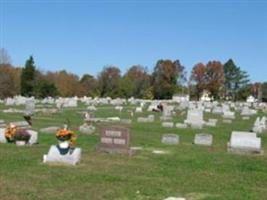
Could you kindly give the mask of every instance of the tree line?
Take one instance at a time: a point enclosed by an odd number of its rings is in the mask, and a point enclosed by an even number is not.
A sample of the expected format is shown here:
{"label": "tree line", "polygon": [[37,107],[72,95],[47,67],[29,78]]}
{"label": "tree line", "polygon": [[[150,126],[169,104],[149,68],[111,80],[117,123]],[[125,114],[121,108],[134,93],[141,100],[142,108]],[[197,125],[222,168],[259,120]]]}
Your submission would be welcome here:
{"label": "tree line", "polygon": [[16,95],[31,96],[42,98],[49,96],[54,97],[59,96],[66,97],[75,96],[110,97],[114,98],[119,97],[127,98],[131,97],[149,99],[170,99],[175,94],[188,94],[194,99],[199,99],[203,92],[207,91],[216,99],[243,100],[251,94],[254,96],[267,101],[267,82],[263,83],[250,83],[248,74],[235,64],[233,60],[229,59],[225,64],[218,61],[210,61],[206,64],[200,63],[195,64],[187,81],[185,68],[178,59],[173,61],[167,59],[165,60],[161,59],[157,61],[152,73],[149,73],[147,68],[141,65],[134,65],[127,70],[123,75],[118,67],[110,65],[103,67],[102,71],[95,77],[89,74],[84,74],[81,78],[73,73],[64,70],[53,72],[43,72],[38,69],[35,64],[34,58],[31,56],[26,60],[24,68],[11,66],[11,60],[5,49],[0,49],[0,98],[12,97]]}

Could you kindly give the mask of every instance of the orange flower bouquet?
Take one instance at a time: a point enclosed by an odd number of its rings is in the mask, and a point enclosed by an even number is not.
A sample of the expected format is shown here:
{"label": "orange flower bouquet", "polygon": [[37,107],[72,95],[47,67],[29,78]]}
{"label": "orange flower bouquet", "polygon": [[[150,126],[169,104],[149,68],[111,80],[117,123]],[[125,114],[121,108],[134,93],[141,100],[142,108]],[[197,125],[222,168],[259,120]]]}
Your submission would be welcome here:
{"label": "orange flower bouquet", "polygon": [[71,131],[66,128],[64,128],[59,130],[58,130],[56,134],[57,139],[60,141],[69,141],[71,146],[74,146],[76,142],[77,137],[75,133]]}
{"label": "orange flower bouquet", "polygon": [[15,136],[17,129],[17,127],[13,124],[9,124],[5,130],[5,137],[8,142],[14,142],[15,140]]}

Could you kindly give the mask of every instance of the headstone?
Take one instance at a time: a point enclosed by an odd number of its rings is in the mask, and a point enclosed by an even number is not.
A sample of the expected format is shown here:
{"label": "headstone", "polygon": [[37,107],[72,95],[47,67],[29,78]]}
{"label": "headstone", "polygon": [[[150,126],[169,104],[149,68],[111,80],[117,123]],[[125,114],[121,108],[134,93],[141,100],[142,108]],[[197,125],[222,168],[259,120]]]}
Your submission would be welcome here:
{"label": "headstone", "polygon": [[43,158],[43,162],[46,163],[55,163],[62,164],[75,165],[80,162],[81,156],[81,148],[77,148],[71,149],[66,152],[62,153],[60,149],[57,145],[52,145],[49,150],[47,155],[44,155]]}
{"label": "headstone", "polygon": [[131,124],[132,122],[132,120],[130,119],[121,119],[121,123],[126,124]]}
{"label": "headstone", "polygon": [[124,109],[123,108],[122,106],[116,106],[115,109],[116,110],[120,112]]}
{"label": "headstone", "polygon": [[142,123],[147,123],[154,122],[154,115],[150,115],[147,117],[139,117],[137,118],[137,122]]}
{"label": "headstone", "polygon": [[206,124],[204,125],[211,127],[216,127],[216,122],[214,121],[209,121],[204,123]]}
{"label": "headstone", "polygon": [[211,146],[213,141],[213,138],[211,134],[196,134],[194,140],[194,144],[207,146]]}
{"label": "headstone", "polygon": [[232,123],[232,120],[228,119],[223,119],[223,123],[228,123],[228,124]]}
{"label": "headstone", "polygon": [[57,133],[55,132],[61,128],[56,126],[52,126],[50,127],[40,129],[40,132],[45,133],[52,134]]}
{"label": "headstone", "polygon": [[187,124],[180,123],[176,123],[176,128],[187,128]]}
{"label": "headstone", "polygon": [[179,143],[179,136],[175,134],[164,134],[162,137],[161,142],[165,144],[174,145]]}
{"label": "headstone", "polygon": [[96,111],[97,110],[95,106],[88,106],[87,109],[89,111]]}
{"label": "headstone", "polygon": [[112,127],[108,128],[102,128],[100,138],[100,144],[97,145],[97,150],[101,152],[114,153],[127,154],[131,156],[134,153],[132,149],[130,149],[130,135],[128,129],[119,127]]}
{"label": "headstone", "polygon": [[241,111],[241,116],[249,116],[253,115],[257,113],[257,111],[253,109],[251,109],[247,106],[244,106],[242,110]]}
{"label": "headstone", "polygon": [[261,133],[265,130],[267,129],[266,119],[265,117],[259,118],[261,117],[257,117],[256,122],[255,120],[253,128],[252,130],[257,133]]}
{"label": "headstone", "polygon": [[170,128],[174,127],[174,123],[172,122],[164,122],[163,121],[162,126],[166,128]]}
{"label": "headstone", "polygon": [[190,124],[192,128],[202,129],[200,128],[202,128],[204,123],[203,116],[203,111],[198,109],[194,109],[196,110],[188,110],[187,117],[187,118],[184,122],[184,123],[189,124]]}
{"label": "headstone", "polygon": [[249,120],[251,118],[248,116],[244,116],[243,115],[242,120]]}
{"label": "headstone", "polygon": [[235,119],[235,113],[228,110],[226,111],[224,111],[223,114],[223,118],[226,119]]}
{"label": "headstone", "polygon": [[84,124],[79,127],[79,131],[83,134],[91,134],[95,131],[95,127],[91,125],[89,125],[85,123],[86,124]]}
{"label": "headstone", "polygon": [[171,106],[164,105],[163,107],[163,111],[162,115],[161,120],[165,121],[172,120],[172,113],[173,107]]}
{"label": "headstone", "polygon": [[36,131],[32,130],[27,130],[27,131],[31,136],[28,142],[29,145],[37,144],[38,142],[38,133]]}
{"label": "headstone", "polygon": [[4,120],[0,120],[0,128],[2,128],[6,127],[5,121]]}
{"label": "headstone", "polygon": [[110,117],[106,118],[108,120],[106,121],[113,122],[119,122],[120,120],[120,118],[118,117]]}
{"label": "headstone", "polygon": [[140,113],[142,112],[142,107],[137,107],[135,111],[135,112]]}
{"label": "headstone", "polygon": [[29,116],[30,116],[34,115],[35,109],[35,103],[34,99],[28,99],[27,101],[26,99],[25,108],[24,115]]}
{"label": "headstone", "polygon": [[168,154],[169,152],[168,151],[160,150],[153,150],[152,153],[157,154]]}
{"label": "headstone", "polygon": [[187,200],[185,198],[177,197],[169,197],[167,198],[163,199],[165,200]]}
{"label": "headstone", "polygon": [[240,153],[263,153],[263,152],[261,148],[261,138],[258,138],[256,134],[256,133],[251,132],[247,132],[233,131],[231,135],[230,141],[228,144],[228,150],[229,152]]}

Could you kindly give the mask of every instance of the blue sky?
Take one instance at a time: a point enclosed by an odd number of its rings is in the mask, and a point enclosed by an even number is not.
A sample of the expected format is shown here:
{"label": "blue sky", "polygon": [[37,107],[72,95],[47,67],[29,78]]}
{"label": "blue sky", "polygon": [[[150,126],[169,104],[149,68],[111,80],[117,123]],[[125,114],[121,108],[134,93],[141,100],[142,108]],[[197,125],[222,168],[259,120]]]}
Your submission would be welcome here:
{"label": "blue sky", "polygon": [[237,65],[249,73],[252,81],[267,81],[267,1],[256,0],[252,1],[230,0],[175,1],[171,0],[159,1],[154,0],[94,1],[71,0],[67,1],[38,0],[34,1],[18,0],[0,0],[0,28],[0,45],[7,50],[12,59],[12,63],[17,66],[23,66],[29,55],[33,55],[37,66],[44,71],[65,69],[79,75],[86,73],[97,75],[105,65],[114,65],[119,67],[123,72],[133,65],[138,64],[145,65],[151,72],[158,59],[179,59],[186,68],[189,74],[194,64],[198,62],[206,63],[210,60],[219,60],[224,63],[230,58],[234,59]]}

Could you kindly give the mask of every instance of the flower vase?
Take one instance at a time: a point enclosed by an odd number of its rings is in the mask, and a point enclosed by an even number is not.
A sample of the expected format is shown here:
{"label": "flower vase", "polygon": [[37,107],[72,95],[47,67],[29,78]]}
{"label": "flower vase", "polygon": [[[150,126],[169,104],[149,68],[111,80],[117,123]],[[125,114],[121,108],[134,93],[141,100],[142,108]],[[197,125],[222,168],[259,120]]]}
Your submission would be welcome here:
{"label": "flower vase", "polygon": [[59,144],[58,144],[61,149],[65,149],[69,148],[70,144],[69,145],[69,141],[59,141]]}

